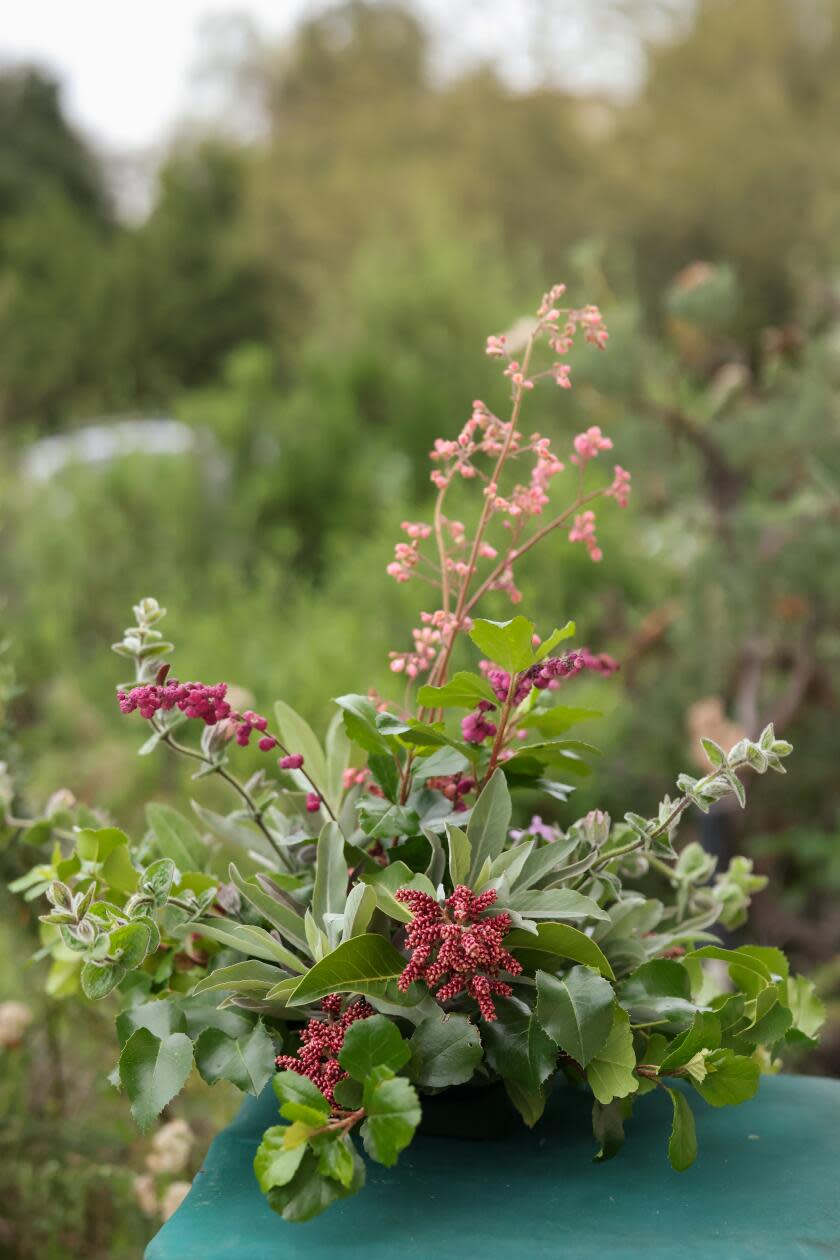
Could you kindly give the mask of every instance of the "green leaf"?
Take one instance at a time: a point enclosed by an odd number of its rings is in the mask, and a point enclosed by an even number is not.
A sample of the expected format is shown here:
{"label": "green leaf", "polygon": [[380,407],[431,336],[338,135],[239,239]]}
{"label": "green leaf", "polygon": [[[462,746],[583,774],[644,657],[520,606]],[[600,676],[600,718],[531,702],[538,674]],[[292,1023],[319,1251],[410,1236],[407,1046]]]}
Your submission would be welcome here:
{"label": "green leaf", "polygon": [[449,863],[449,871],[453,887],[465,883],[469,877],[471,858],[471,845],[466,833],[460,828],[452,824],[447,824],[446,829],[448,843]]}
{"label": "green leaf", "polygon": [[753,1097],[757,1090],[760,1078],[760,1065],[752,1058],[738,1055],[730,1049],[717,1049],[705,1059],[707,1074],[703,1081],[693,1081],[694,1087],[707,1103],[716,1107],[739,1104]]}
{"label": "green leaf", "polygon": [[358,882],[353,885],[348,896],[344,911],[344,919],[342,933],[342,940],[348,940],[365,933],[378,903],[375,888],[365,883]]}
{"label": "green leaf", "polygon": [[151,931],[147,925],[139,921],[134,921],[125,924],[111,932],[109,936],[109,953],[118,959],[120,965],[129,970],[136,968],[144,961],[151,943]]}
{"label": "green leaf", "polygon": [[486,860],[493,861],[501,852],[507,842],[512,810],[510,795],[503,771],[498,767],[481,793],[472,811],[466,833],[471,849],[468,883],[473,886]]}
{"label": "green leaf", "polygon": [[528,1128],[533,1128],[543,1114],[546,1103],[546,1093],[544,1087],[534,1090],[526,1090],[515,1081],[507,1079],[504,1083],[506,1093]]}
{"label": "green leaf", "polygon": [[345,905],[348,879],[348,869],[344,854],[344,836],[335,822],[330,821],[322,828],[317,844],[314,885],[312,896],[311,910],[316,923],[321,929],[326,930],[326,915],[343,913]]}
{"label": "green leaf", "polygon": [[368,753],[392,753],[391,745],[376,725],[377,712],[372,702],[365,696],[349,694],[336,698],[335,703],[342,709],[345,731],[349,738]]}
{"label": "green leaf", "polygon": [[786,1005],[792,1014],[794,1028],[811,1038],[816,1036],[826,1019],[826,1007],[817,995],[813,982],[801,976],[789,977],[786,982]]}
{"label": "green leaf", "polygon": [[327,800],[337,814],[344,791],[343,780],[344,774],[350,763],[350,744],[345,730],[341,713],[336,712],[330,722],[325,741],[327,775],[325,782],[322,786]]}
{"label": "green leaf", "polygon": [[528,1092],[536,1093],[554,1068],[557,1055],[556,1048],[550,1038],[543,1032],[529,1007],[518,998],[497,998],[495,1002],[497,1017],[496,1021],[483,1023],[482,1033],[488,1065],[506,1080],[511,1080]]}
{"label": "green leaf", "polygon": [[132,863],[127,845],[120,844],[115,847],[104,860],[101,874],[108,887],[124,894],[131,894],[136,890],[140,877],[138,872]]}
{"label": "green leaf", "polygon": [[288,1150],[283,1144],[287,1126],[273,1126],[265,1131],[253,1162],[254,1171],[261,1190],[265,1195],[274,1187],[287,1185],[293,1178],[306,1152],[306,1145],[301,1145]]}
{"label": "green leaf", "polygon": [[470,1080],[482,1057],[482,1046],[478,1030],[466,1015],[442,1013],[423,1020],[416,1028],[410,1040],[411,1063],[410,1076],[420,1086],[437,1089],[464,1083]]}
{"label": "green leaf", "polygon": [[613,1027],[614,992],[610,983],[589,967],[576,965],[562,980],[541,970],[537,974],[537,995],[536,1014],[542,1028],[560,1048],[585,1068],[593,1057],[602,1050]]}
{"label": "green leaf", "polygon": [[310,780],[315,783],[320,791],[326,791],[328,778],[326,759],[320,743],[309,725],[298,713],[282,700],[278,700],[274,707],[279,736],[283,744],[291,754],[301,754],[304,759],[303,769],[289,772],[297,786],[305,790],[310,790],[311,785]]}
{"label": "green leaf", "polygon": [[95,829],[86,828],[77,833],[75,845],[76,852],[83,861],[99,864],[104,862],[117,847],[129,845],[128,837],[123,831],[112,827]]}
{"label": "green leaf", "polygon": [[292,1222],[303,1222],[311,1219],[326,1209],[336,1200],[358,1191],[364,1183],[365,1175],[364,1163],[354,1151],[352,1158],[354,1162],[353,1178],[349,1187],[345,1187],[332,1176],[323,1176],[319,1170],[319,1159],[313,1150],[303,1147],[304,1153],[297,1171],[287,1184],[273,1187],[267,1194],[269,1206],[286,1220]]}
{"label": "green leaf", "polygon": [[613,1027],[603,1047],[590,1062],[587,1069],[587,1080],[597,1100],[604,1105],[616,1098],[622,1098],[637,1091],[638,1081],[633,1071],[636,1061],[628,1015],[616,1004],[613,1015]]}
{"label": "green leaf", "polygon": [[594,1136],[600,1147],[599,1151],[593,1158],[593,1162],[603,1162],[612,1158],[619,1152],[624,1142],[624,1104],[618,1098],[607,1104],[603,1104],[596,1099],[593,1104],[592,1121]]}
{"label": "green leaf", "polygon": [[691,990],[689,972],[680,962],[667,959],[655,959],[642,964],[618,988],[617,995],[622,1006],[630,1012],[633,1023],[661,1023],[681,1033],[693,1020],[698,1007],[691,999]]}
{"label": "green leaf", "polygon": [[404,1078],[395,1076],[386,1068],[377,1068],[367,1079],[364,1087],[363,1102],[366,1118],[361,1130],[365,1149],[372,1159],[386,1166],[393,1166],[400,1152],[410,1143],[421,1117],[421,1111],[418,1096],[412,1085]]}
{"label": "green leaf", "polygon": [[203,936],[238,950],[248,956],[266,961],[278,963],[301,974],[305,971],[305,964],[266,930],[256,926],[236,923],[220,917],[217,922],[200,921],[196,926],[196,930]]}
{"label": "green leaf", "polygon": [[697,1144],[694,1118],[688,1100],[680,1090],[666,1087],[673,1103],[673,1122],[668,1147],[668,1157],[673,1168],[678,1172],[685,1171],[694,1161],[697,1155]]}
{"label": "green leaf", "polygon": [[181,1032],[174,1032],[161,1039],[147,1029],[140,1027],[130,1036],[123,1047],[119,1061],[119,1076],[130,1102],[132,1113],[141,1130],[146,1131],[163,1109],[180,1091],[189,1076],[193,1060],[193,1046],[188,1036]]}
{"label": "green leaf", "polygon": [[145,1028],[161,1040],[173,1032],[182,1032],[186,1030],[186,1020],[183,1010],[171,1000],[161,999],[131,1007],[119,1014],[116,1021],[116,1027],[121,1047],[138,1028]]}
{"label": "green leaf", "polygon": [[166,805],[154,803],[149,803],[146,807],[146,815],[148,823],[153,832],[157,848],[161,855],[172,860],[181,872],[194,870],[200,871],[205,869],[208,855],[206,848],[192,824],[177,811]]}
{"label": "green leaf", "polygon": [[349,1189],[353,1181],[355,1172],[355,1153],[351,1138],[347,1133],[339,1136],[321,1135],[313,1139],[312,1144],[317,1156],[319,1173],[340,1183],[345,1189]]}
{"label": "green leaf", "polygon": [[485,676],[462,671],[457,673],[442,687],[423,686],[419,689],[417,698],[420,705],[431,710],[448,707],[474,708],[480,700],[486,700],[497,705],[498,700]]}
{"label": "green leaf", "polygon": [[374,1069],[384,1066],[395,1072],[405,1065],[411,1054],[409,1044],[401,1036],[395,1024],[384,1015],[377,1015],[353,1023],[347,1030],[339,1057],[340,1066],[355,1079],[363,1083]]}
{"label": "green leaf", "polygon": [[272,1079],[273,1088],[280,1104],[281,1114],[290,1121],[318,1127],[322,1125],[328,1120],[330,1113],[330,1103],[317,1087],[307,1078],[293,1071],[282,1071],[275,1074]]}
{"label": "green leaf", "polygon": [[715,1014],[709,1012],[697,1011],[691,1027],[671,1044],[668,1054],[662,1060],[660,1066],[663,1072],[669,1072],[686,1064],[702,1049],[714,1050],[720,1046],[721,1038],[720,1022]]}
{"label": "green leaf", "polygon": [[[193,993],[197,995],[222,990],[227,990],[238,993],[264,994],[283,979],[284,974],[278,967],[266,962],[255,960],[249,960],[223,967],[217,968],[201,979],[194,987]],[[291,977],[296,982],[298,978]]]}
{"label": "green leaf", "polygon": [[556,628],[541,644],[534,654],[534,660],[540,661],[546,658],[559,643],[575,635],[576,631],[576,626],[575,622],[570,620],[561,628]]}
{"label": "green leaf", "polygon": [[85,962],[81,970],[81,986],[86,997],[91,1000],[98,1000],[108,995],[124,977],[127,971],[121,964],[110,964],[98,965],[92,962]]}
{"label": "green leaf", "polygon": [[535,628],[533,624],[524,617],[518,616],[507,622],[498,622],[482,619],[476,619],[468,636],[484,655],[497,665],[512,674],[518,673],[527,668],[535,661],[532,643]]}
{"label": "green leaf", "polygon": [[555,970],[560,959],[568,959],[595,968],[608,980],[614,979],[610,964],[598,945],[583,932],[566,924],[550,923],[538,924],[536,935],[522,930],[511,931],[505,938],[505,945],[519,960],[529,973],[541,968],[550,971]]}
{"label": "green leaf", "polygon": [[755,996],[759,991],[772,983],[772,974],[762,959],[742,949],[726,949],[721,947],[708,945],[686,954],[686,960],[694,958],[706,959],[713,958],[727,963],[731,979],[736,986],[741,988],[751,996]]}
{"label": "green leaf", "polygon": [[301,1005],[315,1001],[333,992],[351,992],[361,994],[382,994],[385,983],[398,977],[405,968],[406,960],[385,938],[369,932],[343,942],[305,974],[291,996],[288,1005]]}
{"label": "green leaf", "polygon": [[240,874],[235,865],[231,864],[229,868],[229,877],[242,896],[293,945],[307,952],[307,945],[302,914],[297,913],[287,902],[277,900],[251,879],[246,879]]}
{"label": "green leaf", "polygon": [[231,1038],[217,1028],[206,1028],[195,1041],[195,1061],[200,1074],[207,1084],[211,1085],[222,1079],[230,1081],[244,1092],[257,1095],[275,1072],[275,1052],[272,1040],[260,1020],[246,1036]]}
{"label": "green leaf", "polygon": [[521,724],[524,728],[536,730],[545,737],[557,736],[564,733],[573,726],[580,722],[596,719],[602,716],[601,711],[587,708],[561,706],[559,705],[547,710],[536,709],[522,719]]}
{"label": "green leaf", "polygon": [[518,889],[500,901],[500,906],[529,918],[569,919],[580,920],[587,919],[608,920],[609,916],[590,898],[571,889],[561,888],[544,890]]}

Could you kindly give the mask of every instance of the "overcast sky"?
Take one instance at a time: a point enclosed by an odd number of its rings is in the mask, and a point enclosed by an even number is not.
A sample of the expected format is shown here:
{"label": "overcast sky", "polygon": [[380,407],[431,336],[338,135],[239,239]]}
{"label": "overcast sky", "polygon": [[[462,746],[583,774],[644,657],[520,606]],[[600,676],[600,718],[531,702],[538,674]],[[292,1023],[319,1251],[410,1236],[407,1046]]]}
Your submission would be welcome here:
{"label": "overcast sky", "polygon": [[[207,22],[237,12],[245,14],[263,34],[278,38],[288,33],[301,18],[329,6],[327,0],[169,0],[5,0],[0,31],[0,56],[5,60],[34,60],[53,69],[65,83],[65,101],[71,117],[95,140],[111,151],[142,150],[160,143],[182,115],[194,111],[197,89],[193,72],[201,57]],[[495,60],[513,83],[528,81],[551,33],[558,78],[576,87],[622,86],[639,73],[638,49],[621,31],[606,40],[603,15],[616,0],[414,0],[414,7],[425,16],[435,30],[440,61],[449,68],[471,59]]]}

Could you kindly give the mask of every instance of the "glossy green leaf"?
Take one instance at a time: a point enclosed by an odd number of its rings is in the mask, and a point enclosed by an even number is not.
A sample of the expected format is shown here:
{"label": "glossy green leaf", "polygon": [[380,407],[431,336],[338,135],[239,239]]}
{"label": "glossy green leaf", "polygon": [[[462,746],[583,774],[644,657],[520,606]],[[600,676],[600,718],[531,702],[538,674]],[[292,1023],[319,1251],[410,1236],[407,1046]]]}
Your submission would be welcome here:
{"label": "glossy green leaf", "polygon": [[571,960],[594,968],[609,981],[614,978],[610,963],[599,947],[589,936],[570,925],[550,922],[538,924],[536,935],[522,930],[511,931],[505,938],[505,945],[519,960],[528,972],[534,972],[540,968],[547,971],[555,971],[561,960]]}
{"label": "glossy green leaf", "polygon": [[460,884],[466,883],[469,878],[471,859],[471,845],[466,833],[460,828],[452,824],[447,824],[446,831],[447,836],[450,878],[454,887]]}
{"label": "glossy green leaf", "polygon": [[442,1014],[423,1019],[410,1038],[411,1063],[410,1074],[413,1081],[426,1088],[437,1089],[464,1083],[471,1079],[482,1057],[482,1046],[478,1029],[466,1015],[456,1014],[446,1015]]}
{"label": "glossy green leaf", "polygon": [[272,1085],[280,1106],[281,1114],[288,1120],[318,1127],[328,1120],[330,1113],[330,1103],[316,1086],[307,1078],[295,1072],[286,1070],[276,1073],[272,1079]]}
{"label": "glossy green leaf", "polygon": [[235,865],[231,864],[229,868],[229,877],[242,896],[274,927],[294,946],[305,951],[307,947],[302,913],[298,913],[287,901],[281,901],[274,897],[252,879],[246,879],[240,874]]}
{"label": "glossy green leaf", "polygon": [[254,1171],[261,1190],[265,1195],[274,1187],[287,1185],[293,1178],[306,1152],[306,1145],[301,1145],[288,1150],[283,1143],[288,1126],[273,1126],[265,1131],[253,1162]]}
{"label": "glossy green leaf", "polygon": [[207,1084],[213,1085],[220,1080],[229,1080],[242,1091],[257,1095],[273,1074],[275,1069],[275,1049],[271,1038],[266,1031],[261,1021],[257,1021],[252,1030],[246,1035],[234,1039],[216,1028],[207,1028],[197,1038],[194,1049],[196,1065],[200,1074]]}
{"label": "glossy green leaf", "polygon": [[339,1065],[355,1079],[363,1083],[374,1069],[384,1066],[395,1072],[405,1065],[411,1054],[409,1043],[403,1039],[396,1025],[384,1015],[376,1015],[363,1020],[358,1020],[347,1029],[339,1056]]}
{"label": "glossy green leaf", "polygon": [[[196,984],[193,993],[198,994],[223,990],[228,990],[233,992],[258,995],[266,993],[283,978],[284,973],[277,967],[267,962],[256,960],[249,960],[213,970]],[[298,978],[292,977],[296,984]]]}
{"label": "glossy green leaf", "polygon": [[596,1099],[593,1104],[592,1121],[594,1137],[599,1144],[599,1150],[593,1158],[594,1162],[604,1162],[616,1156],[624,1144],[624,1101],[618,1098],[607,1104],[603,1104]]}
{"label": "glossy green leaf", "polygon": [[584,1068],[597,1053],[603,1049],[613,1025],[614,992],[611,984],[591,968],[584,966],[575,966],[561,979],[542,971],[537,972],[537,993],[536,1014],[542,1028],[557,1046]]}
{"label": "glossy green leaf", "polygon": [[638,1087],[638,1081],[634,1073],[636,1061],[628,1015],[616,1004],[613,1015],[613,1027],[603,1047],[590,1062],[587,1068],[587,1080],[597,1100],[603,1104],[610,1103],[613,1099],[625,1097],[635,1092]]}
{"label": "glossy green leaf", "polygon": [[421,1117],[421,1110],[417,1094],[412,1085],[404,1078],[395,1076],[385,1068],[377,1068],[367,1079],[364,1086],[363,1101],[366,1117],[361,1131],[365,1149],[372,1159],[386,1166],[392,1166],[403,1149],[410,1143]]}
{"label": "glossy green leaf", "polygon": [[705,1060],[707,1074],[702,1081],[693,1081],[694,1087],[707,1103],[716,1107],[739,1104],[752,1098],[758,1089],[760,1077],[760,1065],[752,1058],[738,1055],[732,1050],[724,1048],[715,1050]]}
{"label": "glossy green leaf", "polygon": [[673,1122],[668,1147],[668,1157],[673,1168],[678,1172],[685,1171],[694,1161],[697,1155],[697,1143],[694,1119],[689,1102],[683,1093],[677,1089],[667,1088],[673,1104]]}
{"label": "glossy green leaf", "polygon": [[385,983],[398,977],[405,968],[406,960],[384,937],[369,932],[342,943],[305,974],[291,996],[289,1005],[300,1005],[315,1001],[333,992],[352,992],[360,994],[377,994],[382,992]]}
{"label": "glossy green leaf", "polygon": [[497,1016],[496,1021],[483,1023],[481,1031],[488,1063],[503,1079],[513,1081],[528,1092],[535,1093],[554,1069],[557,1053],[555,1045],[540,1027],[530,1008],[518,998],[499,998],[494,1000]]}
{"label": "glossy green leaf", "polygon": [[236,923],[219,917],[218,921],[210,922],[204,919],[196,925],[196,930],[203,936],[240,951],[250,957],[280,964],[299,973],[304,972],[306,968],[304,963],[265,929],[256,926]]}
{"label": "glossy green leaf", "polygon": [[274,707],[279,737],[289,753],[303,755],[304,765],[302,770],[288,772],[299,788],[309,791],[312,780],[320,792],[326,791],[327,779],[327,768],[325,755],[317,738],[308,723],[298,713],[282,700],[278,700]]}

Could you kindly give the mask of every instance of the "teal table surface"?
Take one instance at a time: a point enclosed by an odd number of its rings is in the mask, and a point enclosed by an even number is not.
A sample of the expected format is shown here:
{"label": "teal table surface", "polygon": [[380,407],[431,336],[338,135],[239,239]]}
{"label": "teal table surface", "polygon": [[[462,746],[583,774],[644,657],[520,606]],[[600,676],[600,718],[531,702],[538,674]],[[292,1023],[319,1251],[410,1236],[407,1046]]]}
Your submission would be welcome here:
{"label": "teal table surface", "polygon": [[186,1201],[147,1248],[146,1260],[394,1260],[398,1258],[552,1260],[789,1260],[840,1255],[840,1082],[800,1077],[765,1077],[755,1100],[718,1111],[693,1098],[701,1154],[692,1169],[679,1175],[671,1170],[666,1156],[671,1104],[657,1093],[640,1101],[621,1155],[604,1165],[593,1164],[588,1099],[565,1088],[556,1092],[541,1123],[531,1132],[521,1127],[508,1136],[468,1140],[418,1135],[393,1170],[368,1163],[368,1182],[359,1195],[337,1203],[324,1215],[304,1224],[288,1224],[268,1208],[255,1183],[251,1163],[262,1129],[277,1121],[277,1105],[270,1087],[258,1098],[247,1100],[235,1122],[216,1139]]}

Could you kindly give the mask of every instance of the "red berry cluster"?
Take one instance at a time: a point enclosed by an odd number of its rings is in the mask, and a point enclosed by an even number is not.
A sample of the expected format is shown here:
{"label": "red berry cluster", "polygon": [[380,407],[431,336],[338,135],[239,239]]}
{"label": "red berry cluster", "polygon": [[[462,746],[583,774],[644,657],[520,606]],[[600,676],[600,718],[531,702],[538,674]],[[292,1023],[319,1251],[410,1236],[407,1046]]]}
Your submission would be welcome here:
{"label": "red berry cluster", "polygon": [[482,920],[480,916],[496,901],[497,894],[495,888],[478,895],[460,884],[442,906],[431,896],[419,890],[404,888],[395,893],[396,899],[409,907],[414,917],[407,928],[407,943],[413,954],[397,982],[403,992],[416,980],[423,979],[441,1003],[465,992],[475,999],[485,1020],[492,1021],[497,1018],[492,996],[512,996],[511,986],[498,978],[500,972],[516,975],[522,972],[522,966],[502,945],[502,939],[511,928],[511,917],[506,911]]}
{"label": "red berry cluster", "polygon": [[175,680],[135,687],[128,692],[118,691],[119,706],[124,715],[138,710],[143,718],[150,719],[160,710],[169,711],[176,707],[190,718],[200,718],[208,725],[212,725],[231,716],[231,707],[226,699],[227,685],[223,683],[211,686],[196,682],[179,683]]}
{"label": "red berry cluster", "polygon": [[308,1078],[335,1107],[334,1087],[348,1075],[340,1066],[338,1059],[347,1029],[355,1022],[373,1015],[376,1011],[363,999],[358,999],[342,1012],[342,994],[332,994],[324,998],[321,1005],[328,1018],[311,1018],[300,1034],[301,1043],[297,1056],[281,1055],[276,1058],[276,1067],[280,1070],[290,1070]]}

